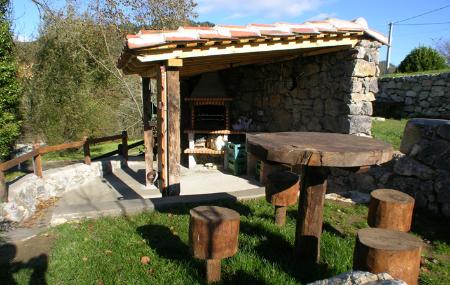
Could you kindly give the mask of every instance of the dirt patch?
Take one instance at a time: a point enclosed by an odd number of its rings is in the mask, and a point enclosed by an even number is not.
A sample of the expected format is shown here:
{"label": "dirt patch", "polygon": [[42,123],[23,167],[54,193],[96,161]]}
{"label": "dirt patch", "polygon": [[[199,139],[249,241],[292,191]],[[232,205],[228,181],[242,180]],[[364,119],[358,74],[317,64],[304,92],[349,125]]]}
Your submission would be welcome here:
{"label": "dirt patch", "polygon": [[36,212],[29,218],[21,223],[20,224],[21,227],[29,228],[38,227],[43,227],[48,225],[48,218],[50,207],[54,206],[55,204],[59,199],[60,198],[54,197],[48,200],[44,201],[40,201],[36,208]]}

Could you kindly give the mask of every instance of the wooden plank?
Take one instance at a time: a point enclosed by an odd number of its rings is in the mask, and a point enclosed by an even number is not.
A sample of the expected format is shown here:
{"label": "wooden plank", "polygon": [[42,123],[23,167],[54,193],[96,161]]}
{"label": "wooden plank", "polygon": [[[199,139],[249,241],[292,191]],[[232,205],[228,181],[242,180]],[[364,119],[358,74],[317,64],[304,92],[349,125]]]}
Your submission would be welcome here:
{"label": "wooden plank", "polygon": [[166,70],[165,66],[160,66],[157,79],[158,88],[157,99],[158,105],[157,114],[158,152],[158,161],[159,181],[159,185],[161,193],[166,193],[167,181],[167,175],[168,173],[166,160],[167,142],[167,130],[166,126],[167,122],[167,110],[166,83]]}
{"label": "wooden plank", "polygon": [[[15,158],[11,160],[4,162],[0,164],[0,171],[5,171],[23,162],[33,158],[35,156],[39,153],[38,151],[34,150],[32,150],[32,151],[21,156]],[[40,149],[40,150],[42,154],[42,149]]]}
{"label": "wooden plank", "polygon": [[223,150],[215,150],[207,148],[192,148],[194,149],[187,148],[189,149],[185,149],[184,152],[186,154],[201,154],[218,155],[222,155],[226,152]]}
{"label": "wooden plank", "polygon": [[391,145],[380,140],[352,135],[332,133],[302,132],[283,132],[279,133],[247,134],[247,151],[258,157],[260,160],[264,160],[292,165],[326,166],[333,167],[357,167],[369,165],[378,165],[391,160],[393,153],[393,149]]}
{"label": "wooden plank", "polygon": [[167,67],[167,100],[168,116],[167,120],[168,126],[168,141],[167,145],[168,153],[168,188],[167,194],[171,196],[180,194],[180,181],[181,175],[180,162],[181,158],[180,141],[180,114],[181,110],[179,69],[175,67]]}
{"label": "wooden plank", "polygon": [[137,142],[136,142],[132,144],[128,145],[128,149],[132,149],[139,146],[144,144],[144,141],[142,140]]}
{"label": "wooden plank", "polygon": [[151,127],[150,129],[149,121],[151,118],[151,110],[152,106],[151,103],[151,99],[150,78],[146,77],[142,77],[142,89],[143,111],[143,116],[144,138],[144,145],[145,149],[144,153],[145,161],[145,167],[146,187],[149,187],[153,185],[154,176],[153,161],[153,133]]}
{"label": "wooden plank", "polygon": [[184,130],[184,133],[188,134],[188,133],[207,134],[220,134],[224,135],[237,134],[245,134],[245,132],[232,130],[195,130],[187,129],[189,130]]}
{"label": "wooden plank", "polygon": [[244,53],[276,51],[289,50],[310,48],[340,46],[347,45],[355,46],[359,40],[357,37],[344,37],[346,38],[322,39],[308,40],[298,39],[290,41],[281,41],[270,43],[265,42],[258,44],[253,43],[251,44],[235,44],[226,46],[222,46],[219,48],[214,46],[210,47],[194,48],[184,48],[169,50],[147,50],[144,55],[138,55],[136,58],[142,62],[151,62],[167,60],[173,58],[180,58],[182,59],[187,58],[220,55],[224,55]]}
{"label": "wooden plank", "polygon": [[65,143],[61,144],[52,146],[45,146],[40,148],[40,153],[43,154],[50,152],[57,151],[74,148],[81,148],[84,144],[84,140],[80,141],[76,141],[76,142]]}
{"label": "wooden plank", "polygon": [[182,67],[183,65],[183,60],[179,58],[172,58],[167,60],[167,66],[170,67]]}

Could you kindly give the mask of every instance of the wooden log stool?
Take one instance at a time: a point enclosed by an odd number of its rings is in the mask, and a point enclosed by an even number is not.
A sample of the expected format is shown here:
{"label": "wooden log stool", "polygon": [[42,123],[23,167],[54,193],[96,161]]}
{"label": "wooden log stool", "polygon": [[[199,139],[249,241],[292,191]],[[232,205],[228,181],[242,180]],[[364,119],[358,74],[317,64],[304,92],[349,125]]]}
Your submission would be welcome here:
{"label": "wooden log stool", "polygon": [[233,256],[238,251],[238,239],[240,220],[240,215],[236,211],[222,207],[212,206],[200,206],[190,210],[190,219],[189,240],[193,256],[199,259],[206,260],[206,279],[208,283],[218,282],[221,278],[221,259]]}
{"label": "wooden log stool", "polygon": [[299,190],[300,189],[299,182],[300,180],[298,175],[292,172],[288,171],[282,171],[280,172],[271,173],[267,176],[265,192],[267,202],[268,202],[275,206],[275,221],[276,225],[281,226],[285,225],[287,207],[296,204],[298,200]]}
{"label": "wooden log stool", "polygon": [[371,196],[368,215],[368,223],[370,227],[384,228],[406,232],[410,230],[412,221],[414,204],[415,200],[411,196],[399,191],[391,189],[379,189],[371,192]]}
{"label": "wooden log stool", "polygon": [[386,272],[395,278],[403,280],[409,285],[418,284],[418,279],[420,268],[420,262],[422,242],[421,240],[410,234],[394,230],[375,228],[366,228],[358,231],[356,239],[356,243],[353,260],[353,269],[367,271],[377,274],[378,273]]}

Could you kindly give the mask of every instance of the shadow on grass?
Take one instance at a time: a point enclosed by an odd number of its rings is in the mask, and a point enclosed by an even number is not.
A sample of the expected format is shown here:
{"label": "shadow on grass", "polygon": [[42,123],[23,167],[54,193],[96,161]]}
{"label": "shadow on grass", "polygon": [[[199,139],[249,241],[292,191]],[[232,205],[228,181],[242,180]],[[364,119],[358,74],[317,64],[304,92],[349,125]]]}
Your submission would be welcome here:
{"label": "shadow on grass", "polygon": [[244,204],[238,202],[235,197],[230,195],[226,193],[219,193],[215,194],[204,194],[206,195],[215,196],[225,199],[221,201],[220,200],[216,201],[195,203],[182,204],[175,207],[163,206],[156,206],[158,212],[176,215],[189,215],[189,211],[193,208],[200,206],[217,206],[224,207],[235,210],[242,216],[251,216],[252,212],[251,208]]}
{"label": "shadow on grass", "polygon": [[12,284],[19,284],[14,280],[13,274],[25,269],[31,269],[32,273],[30,277],[29,284],[47,284],[46,278],[46,274],[48,267],[48,259],[47,255],[43,254],[32,258],[26,262],[15,262],[14,259],[17,253],[17,247],[13,244],[8,243],[6,244],[0,245],[0,278],[1,284],[9,285]]}
{"label": "shadow on grass", "polygon": [[281,269],[301,283],[305,283],[329,277],[329,273],[326,264],[309,264],[296,258],[294,254],[294,246],[284,238],[281,234],[273,232],[264,228],[262,225],[256,225],[246,222],[241,222],[241,226],[240,229],[241,233],[251,236],[258,236],[265,237],[254,249],[257,254],[262,258],[279,265]]}

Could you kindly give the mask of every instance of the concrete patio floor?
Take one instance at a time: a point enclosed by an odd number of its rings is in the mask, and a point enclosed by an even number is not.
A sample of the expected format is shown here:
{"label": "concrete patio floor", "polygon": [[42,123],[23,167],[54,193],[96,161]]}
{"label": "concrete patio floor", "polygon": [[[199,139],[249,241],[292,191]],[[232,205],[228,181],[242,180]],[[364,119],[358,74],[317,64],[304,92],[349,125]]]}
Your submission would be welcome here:
{"label": "concrete patio floor", "polygon": [[129,161],[129,167],[115,170],[111,173],[94,179],[82,185],[78,188],[68,191],[59,199],[52,212],[51,224],[55,225],[72,220],[105,216],[135,213],[146,210],[152,210],[177,204],[205,202],[223,199],[231,199],[236,200],[257,198],[264,195],[264,189],[256,179],[245,176],[240,177],[232,175],[221,169],[208,169],[200,164],[193,169],[181,168],[181,192],[179,197],[163,197],[156,187],[145,188],[145,166],[142,160]]}

